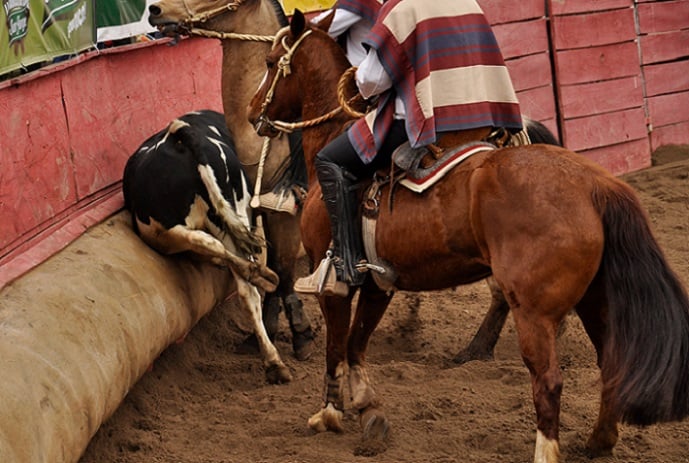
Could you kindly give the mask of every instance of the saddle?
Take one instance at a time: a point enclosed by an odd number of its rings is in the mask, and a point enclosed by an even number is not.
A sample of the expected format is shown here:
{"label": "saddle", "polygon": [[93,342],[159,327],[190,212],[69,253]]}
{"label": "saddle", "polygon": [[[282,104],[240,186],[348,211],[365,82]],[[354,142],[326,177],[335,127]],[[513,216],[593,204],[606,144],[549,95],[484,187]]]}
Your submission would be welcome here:
{"label": "saddle", "polygon": [[[440,180],[458,164],[475,154],[496,149],[512,144],[512,135],[504,129],[479,128],[473,130],[444,133],[435,144],[413,149],[407,142],[393,152],[391,172],[385,173],[371,183],[364,193],[362,213],[362,235],[367,264],[377,285],[383,290],[390,291],[395,290],[396,272],[391,265],[378,257],[375,246],[375,230],[380,205],[379,200],[382,186],[390,182],[392,188],[398,184],[418,193],[425,191]],[[395,167],[401,170],[397,175],[394,171]],[[390,197],[390,207],[392,207],[392,191]]]}

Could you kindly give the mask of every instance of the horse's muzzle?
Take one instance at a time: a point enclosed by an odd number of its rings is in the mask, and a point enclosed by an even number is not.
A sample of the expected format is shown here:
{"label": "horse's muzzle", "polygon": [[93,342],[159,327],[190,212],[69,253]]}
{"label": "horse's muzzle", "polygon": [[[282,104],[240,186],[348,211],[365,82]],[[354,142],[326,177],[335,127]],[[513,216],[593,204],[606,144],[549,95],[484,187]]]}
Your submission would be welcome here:
{"label": "horse's muzzle", "polygon": [[254,128],[258,135],[262,136],[271,137],[275,137],[280,133],[264,116],[260,116],[253,124]]}

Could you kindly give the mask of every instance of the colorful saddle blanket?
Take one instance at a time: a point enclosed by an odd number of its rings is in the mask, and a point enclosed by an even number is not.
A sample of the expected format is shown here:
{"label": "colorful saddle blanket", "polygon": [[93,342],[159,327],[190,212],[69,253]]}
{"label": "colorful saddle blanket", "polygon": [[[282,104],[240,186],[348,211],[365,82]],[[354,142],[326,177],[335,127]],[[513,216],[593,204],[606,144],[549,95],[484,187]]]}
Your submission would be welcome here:
{"label": "colorful saddle blanket", "polygon": [[482,152],[497,149],[494,145],[484,142],[472,142],[446,151],[438,160],[428,167],[421,167],[421,160],[431,152],[426,146],[414,149],[410,147],[408,142],[397,148],[393,154],[392,158],[395,165],[405,171],[407,175],[398,183],[413,191],[420,193],[426,190],[447,174],[450,170],[463,161],[473,155]]}

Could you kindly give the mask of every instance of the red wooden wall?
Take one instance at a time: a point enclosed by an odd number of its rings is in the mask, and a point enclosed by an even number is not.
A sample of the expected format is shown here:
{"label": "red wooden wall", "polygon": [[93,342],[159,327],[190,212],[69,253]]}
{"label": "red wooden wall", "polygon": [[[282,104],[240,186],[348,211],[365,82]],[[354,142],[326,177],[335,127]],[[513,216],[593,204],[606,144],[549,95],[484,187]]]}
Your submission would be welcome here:
{"label": "red wooden wall", "polygon": [[666,144],[689,142],[689,0],[657,1],[643,0],[637,2],[640,52],[643,76],[645,80],[645,94],[649,116],[651,146],[654,148]]}
{"label": "red wooden wall", "polygon": [[120,182],[126,160],[145,139],[166,126],[171,119],[190,110],[208,108],[222,111],[220,92],[220,69],[221,49],[217,40],[195,39],[182,41],[176,48],[162,43],[114,48],[81,57],[78,61],[39,71],[27,77],[0,83],[0,199],[0,280],[0,286],[42,261],[83,233],[86,228],[102,220],[123,206]]}
{"label": "red wooden wall", "polygon": [[689,143],[689,0],[526,0],[516,3],[493,0],[478,0],[494,27],[518,93],[523,113],[542,122],[559,135],[566,146],[600,163],[617,175],[649,166],[651,151],[664,144]]}

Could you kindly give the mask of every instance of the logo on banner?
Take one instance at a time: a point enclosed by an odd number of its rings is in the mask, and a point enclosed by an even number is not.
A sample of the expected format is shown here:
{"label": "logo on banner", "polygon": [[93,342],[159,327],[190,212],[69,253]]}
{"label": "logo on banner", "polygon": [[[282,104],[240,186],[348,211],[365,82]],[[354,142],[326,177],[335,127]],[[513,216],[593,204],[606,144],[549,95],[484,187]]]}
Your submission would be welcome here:
{"label": "logo on banner", "polygon": [[55,21],[68,19],[71,17],[70,14],[79,4],[82,0],[44,0],[45,4],[44,15],[40,31],[45,32],[47,28],[51,26]]}
{"label": "logo on banner", "polygon": [[7,22],[9,39],[9,45],[13,47],[16,55],[28,31],[29,17],[30,12],[29,7],[29,0],[3,0],[3,5]]}

